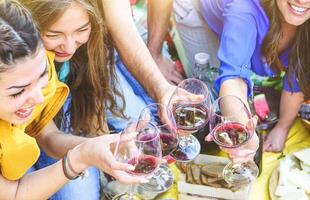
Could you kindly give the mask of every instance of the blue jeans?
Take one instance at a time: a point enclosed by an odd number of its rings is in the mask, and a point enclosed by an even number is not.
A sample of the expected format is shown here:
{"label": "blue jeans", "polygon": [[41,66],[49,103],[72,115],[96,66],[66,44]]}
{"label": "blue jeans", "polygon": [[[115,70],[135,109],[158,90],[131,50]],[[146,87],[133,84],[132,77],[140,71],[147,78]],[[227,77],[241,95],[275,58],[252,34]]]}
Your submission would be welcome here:
{"label": "blue jeans", "polygon": [[[93,167],[87,169],[88,172],[88,176],[83,179],[79,178],[75,180],[70,181],[65,185],[57,192],[52,196],[48,199],[53,200],[99,200],[100,198],[100,175],[99,170]],[[37,170],[46,167],[56,162],[57,160],[50,157],[43,151],[41,151],[41,154],[37,162],[33,167]]]}

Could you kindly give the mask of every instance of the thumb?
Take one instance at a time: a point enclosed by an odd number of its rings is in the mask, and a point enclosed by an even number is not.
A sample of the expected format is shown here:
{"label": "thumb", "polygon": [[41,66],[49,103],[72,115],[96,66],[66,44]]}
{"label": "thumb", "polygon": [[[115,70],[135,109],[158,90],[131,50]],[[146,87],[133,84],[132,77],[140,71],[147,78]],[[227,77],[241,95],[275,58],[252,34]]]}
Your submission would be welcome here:
{"label": "thumb", "polygon": [[258,122],[258,116],[256,115],[255,114],[252,118],[255,128],[256,127]]}
{"label": "thumb", "polygon": [[209,141],[213,141],[213,138],[211,134],[208,134],[205,138],[205,140],[211,142]]}

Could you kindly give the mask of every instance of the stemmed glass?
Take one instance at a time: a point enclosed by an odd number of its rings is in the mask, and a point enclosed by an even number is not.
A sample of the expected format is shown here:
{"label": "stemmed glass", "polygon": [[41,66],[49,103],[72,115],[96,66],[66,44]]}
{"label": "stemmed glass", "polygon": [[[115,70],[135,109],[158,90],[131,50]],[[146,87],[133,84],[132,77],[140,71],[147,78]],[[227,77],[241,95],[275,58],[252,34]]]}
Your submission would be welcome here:
{"label": "stemmed glass", "polygon": [[210,94],[208,89],[206,85],[201,81],[193,78],[189,78],[184,80],[180,82],[170,99],[168,106],[172,110],[173,114],[176,124],[179,137],[179,142],[177,147],[170,155],[177,161],[184,162],[188,162],[194,159],[200,152],[201,147],[199,142],[197,138],[191,134],[206,126],[209,119],[209,112],[211,105]]}
{"label": "stemmed glass", "polygon": [[[147,120],[139,120],[136,122],[130,122],[122,133],[121,133],[119,142],[117,143],[115,155],[116,160],[133,165],[135,167],[133,171],[128,171],[128,173],[134,176],[140,176],[148,178],[157,170],[161,162],[162,154],[161,146],[160,141],[159,132],[156,126],[151,123]],[[133,193],[134,189],[134,185],[132,185],[129,192],[115,196],[113,199],[118,200],[134,200],[134,195]]]}
{"label": "stemmed glass", "polygon": [[[142,120],[150,120],[151,123],[156,125],[158,129],[161,143],[162,151],[162,156],[165,157],[169,155],[177,146],[178,142],[178,138],[176,128],[176,124],[172,113],[170,109],[166,106],[162,104],[158,103],[152,103],[145,107],[141,112],[139,119]],[[158,193],[165,191],[173,184],[173,174],[169,168],[166,163],[162,163],[156,172],[154,172],[154,176],[150,179],[149,183],[141,184],[142,187],[147,188]],[[160,119],[163,118],[163,120]]]}
{"label": "stemmed glass", "polygon": [[[216,143],[223,148],[228,148],[235,149],[244,145],[249,141],[255,132],[255,126],[253,121],[252,116],[249,110],[242,100],[236,96],[231,95],[227,95],[218,98],[213,104],[212,111],[209,124],[210,126],[211,134],[215,143]],[[246,162],[240,163],[235,163],[231,162],[227,164],[223,170],[223,177],[226,182],[233,185],[242,185],[247,184],[253,181],[257,176],[259,171],[257,166],[254,161],[250,161]]]}

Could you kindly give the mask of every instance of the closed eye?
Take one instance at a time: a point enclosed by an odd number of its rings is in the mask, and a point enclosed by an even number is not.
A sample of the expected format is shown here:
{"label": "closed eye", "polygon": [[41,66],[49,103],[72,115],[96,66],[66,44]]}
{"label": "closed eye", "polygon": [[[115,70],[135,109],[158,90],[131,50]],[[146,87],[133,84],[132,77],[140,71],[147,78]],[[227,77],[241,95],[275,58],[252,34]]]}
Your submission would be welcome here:
{"label": "closed eye", "polygon": [[89,28],[86,28],[78,30],[78,32],[84,32],[88,30],[89,30]]}
{"label": "closed eye", "polygon": [[9,97],[16,98],[23,94],[25,90],[26,89],[23,89],[17,93],[9,95],[11,96]]}
{"label": "closed eye", "polygon": [[56,38],[60,36],[61,35],[54,35],[46,34],[45,37],[52,38]]}

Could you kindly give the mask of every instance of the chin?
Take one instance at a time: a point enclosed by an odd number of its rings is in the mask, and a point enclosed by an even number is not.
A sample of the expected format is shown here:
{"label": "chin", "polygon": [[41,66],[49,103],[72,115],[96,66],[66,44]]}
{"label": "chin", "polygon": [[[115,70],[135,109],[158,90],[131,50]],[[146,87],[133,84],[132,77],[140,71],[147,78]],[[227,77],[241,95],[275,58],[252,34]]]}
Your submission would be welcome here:
{"label": "chin", "polygon": [[32,116],[32,115],[31,115],[26,118],[20,119],[22,118],[16,118],[12,123],[16,125],[19,125],[24,124],[30,121],[28,120],[31,120]]}
{"label": "chin", "polygon": [[72,56],[68,57],[59,57],[55,56],[55,61],[59,63],[65,62],[70,60]]}

